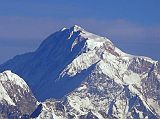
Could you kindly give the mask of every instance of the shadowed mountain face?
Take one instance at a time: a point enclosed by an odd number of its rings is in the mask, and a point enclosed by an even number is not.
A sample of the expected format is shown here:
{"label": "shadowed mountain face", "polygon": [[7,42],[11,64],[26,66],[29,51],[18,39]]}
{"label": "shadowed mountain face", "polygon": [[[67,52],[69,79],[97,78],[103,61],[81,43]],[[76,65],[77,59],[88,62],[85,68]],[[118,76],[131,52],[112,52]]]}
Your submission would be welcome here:
{"label": "shadowed mountain face", "polygon": [[102,119],[111,118],[120,118],[122,119],[130,117],[134,119],[139,118],[160,118],[160,71],[160,62],[151,59],[143,56],[136,56],[125,53],[116,47],[109,39],[95,35],[86,31],[82,28],[78,26],[74,26],[68,29],[64,28],[48,37],[35,52],[25,54],[17,56],[10,60],[0,66],[0,71],[10,70],[24,78],[37,98],[39,100],[43,101],[48,98],[54,98],[62,100],[48,100],[42,104],[42,112],[38,115],[38,119],[48,116],[48,119],[57,118],[67,119],[68,118],[97,118]]}
{"label": "shadowed mountain face", "polygon": [[[73,26],[72,28],[64,30],[65,31],[59,31],[48,37],[40,46],[36,51],[32,53],[28,53],[23,55],[17,56],[14,58],[5,63],[0,66],[0,71],[5,71],[3,70],[9,69],[11,70],[25,79],[27,80],[25,80],[29,85],[38,99],[43,100],[47,98],[53,97],[56,98],[61,98],[65,93],[61,94],[61,89],[63,92],[67,89],[63,89],[63,81],[61,85],[61,80],[60,82],[56,81],[59,78],[60,74],[67,65],[72,62],[74,58],[78,55],[83,47],[84,47],[85,41],[80,38],[81,36],[79,35],[81,31],[78,31],[74,32],[75,28]],[[71,48],[75,39],[80,43],[71,50]],[[49,90],[48,91],[48,87],[53,87]],[[68,82],[68,86],[70,82]],[[59,93],[56,92],[58,91]]]}

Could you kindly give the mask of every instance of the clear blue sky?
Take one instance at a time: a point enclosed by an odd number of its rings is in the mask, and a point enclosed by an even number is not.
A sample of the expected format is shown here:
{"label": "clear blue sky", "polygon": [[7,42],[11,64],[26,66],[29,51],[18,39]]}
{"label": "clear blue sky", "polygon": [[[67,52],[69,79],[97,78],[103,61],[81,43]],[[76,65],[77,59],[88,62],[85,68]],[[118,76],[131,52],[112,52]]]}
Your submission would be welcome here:
{"label": "clear blue sky", "polygon": [[14,56],[28,51],[31,51],[38,47],[41,41],[45,39],[49,35],[57,30],[61,29],[63,27],[69,27],[75,24],[77,24],[89,31],[93,32],[100,35],[105,36],[112,40],[119,48],[129,53],[139,55],[145,55],[157,60],[160,60],[160,6],[160,0],[33,0],[0,0],[0,63],[1,63]]}

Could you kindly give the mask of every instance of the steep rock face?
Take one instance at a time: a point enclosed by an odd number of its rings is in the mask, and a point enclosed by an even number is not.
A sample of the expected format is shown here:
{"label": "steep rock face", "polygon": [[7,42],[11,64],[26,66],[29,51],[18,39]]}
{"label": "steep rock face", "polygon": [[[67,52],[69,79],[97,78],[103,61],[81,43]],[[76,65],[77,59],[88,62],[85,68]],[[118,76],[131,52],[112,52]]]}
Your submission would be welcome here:
{"label": "steep rock face", "polygon": [[101,119],[110,118],[134,118],[132,119],[141,118],[147,118],[152,119],[160,118],[160,102],[159,104],[160,96],[159,90],[160,82],[160,62],[151,59],[146,57],[131,55],[123,52],[114,45],[111,41],[106,38],[95,35],[86,31],[82,28],[78,26],[74,26],[68,29],[63,29],[48,37],[35,52],[18,56],[1,65],[0,66],[0,72],[9,68],[24,78],[31,88],[38,99],[43,100],[50,98],[65,98],[61,100],[48,100],[42,104],[42,108],[37,118],[46,118],[50,119],[55,118],[97,118]]}
{"label": "steep rock face", "polygon": [[0,73],[0,113],[1,119],[15,119],[22,118],[20,117],[24,114],[31,114],[36,107],[36,102],[37,102],[31,91],[27,85],[18,75],[14,74],[10,71],[6,71],[2,73]]}

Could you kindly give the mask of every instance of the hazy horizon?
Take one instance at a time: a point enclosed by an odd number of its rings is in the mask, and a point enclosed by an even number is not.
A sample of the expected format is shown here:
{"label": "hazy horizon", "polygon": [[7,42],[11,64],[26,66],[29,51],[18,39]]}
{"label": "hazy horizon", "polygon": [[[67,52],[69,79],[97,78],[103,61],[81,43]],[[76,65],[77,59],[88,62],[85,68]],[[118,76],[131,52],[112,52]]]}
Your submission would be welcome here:
{"label": "hazy horizon", "polygon": [[70,1],[46,0],[45,2],[41,0],[37,1],[12,1],[6,0],[4,1],[0,1],[0,37],[0,63],[4,62],[16,55],[35,50],[44,39],[51,34],[60,29],[64,27],[70,27],[75,24],[79,25],[84,28],[88,31],[92,32],[98,35],[104,36],[108,38],[118,47],[124,51],[131,54],[138,55],[143,55],[149,57],[156,60],[160,60],[159,52],[160,50],[160,13],[159,15],[160,7],[160,0],[151,1],[139,0],[132,1],[128,1],[124,0],[117,2],[116,0],[108,1],[93,1],[89,0],[84,2],[80,1]]}

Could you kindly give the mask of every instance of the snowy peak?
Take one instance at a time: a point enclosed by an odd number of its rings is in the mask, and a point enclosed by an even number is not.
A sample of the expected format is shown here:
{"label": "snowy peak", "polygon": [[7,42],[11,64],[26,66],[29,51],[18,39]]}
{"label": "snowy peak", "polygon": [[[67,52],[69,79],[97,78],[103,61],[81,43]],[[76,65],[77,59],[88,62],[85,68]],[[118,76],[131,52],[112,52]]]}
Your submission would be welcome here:
{"label": "snowy peak", "polygon": [[70,28],[69,27],[69,31],[71,31],[70,33],[70,37],[68,38],[71,38],[74,34],[78,33],[77,39],[76,37],[72,44],[72,48],[71,48],[72,50],[74,46],[83,41],[85,42],[84,45],[83,49],[80,50],[87,52],[89,50],[93,50],[91,51],[95,50],[100,49],[98,50],[102,49],[106,49],[104,50],[107,51],[113,54],[118,55],[124,55],[127,53],[124,53],[119,49],[116,47],[115,46],[108,38],[99,36],[90,32],[86,31],[86,30],[79,26],[76,25],[74,26]]}
{"label": "snowy peak", "polygon": [[68,30],[76,32],[79,31],[83,31],[85,30],[81,27],[77,25],[75,25],[69,28],[64,27],[59,31],[65,31],[63,30],[70,29]]}
{"label": "snowy peak", "polygon": [[75,40],[72,45],[72,46],[76,44],[78,44],[77,39],[82,39],[79,41],[83,41],[84,39],[85,43],[85,44],[87,48],[88,49],[93,50],[97,48],[99,48],[106,47],[104,48],[108,49],[109,52],[116,52],[114,53],[120,56],[131,58],[141,58],[151,62],[157,62],[148,57],[142,56],[131,55],[122,51],[113,44],[111,40],[105,37],[99,36],[90,32],[87,31],[83,28],[77,25],[75,25],[69,28],[66,28],[64,29],[70,31],[69,34],[68,40],[69,39],[76,33],[78,33],[77,38],[75,38]]}
{"label": "snowy peak", "polygon": [[2,73],[0,73],[0,81],[6,82],[10,82],[18,86],[19,86],[25,90],[29,90],[29,88],[24,80],[17,75],[13,73],[9,70],[7,70]]}
{"label": "snowy peak", "polygon": [[62,54],[61,49],[64,49],[63,53],[64,52],[68,50],[71,52],[75,52],[79,53],[83,51],[83,52],[87,52],[89,50],[94,50],[101,49],[103,46],[103,50],[105,47],[106,51],[108,49],[109,52],[116,52],[116,54],[124,54],[122,51],[115,47],[113,43],[108,39],[107,38],[96,35],[85,30],[82,27],[75,25],[69,28],[64,28],[61,30],[49,36],[40,46],[37,51],[43,52],[46,51],[47,53],[51,53],[52,51],[57,52],[59,52],[59,54]]}
{"label": "snowy peak", "polygon": [[[10,105],[14,105],[15,107],[15,103],[14,102],[9,95],[7,90],[9,90],[4,87],[7,86],[8,84],[8,88],[10,88],[9,85],[10,87],[10,83],[14,83],[14,84],[18,83],[18,85],[20,84],[21,86],[21,83],[18,82],[21,82],[21,79],[20,78],[16,78],[19,76],[14,77],[16,76],[12,76],[14,75],[10,70],[6,70],[8,71],[4,71],[3,73],[0,73],[0,103],[5,102]],[[20,79],[19,81],[17,80]],[[4,85],[5,83],[5,86]]]}
{"label": "snowy peak", "polygon": [[81,27],[77,25],[75,25],[69,28],[71,32],[72,31],[76,32],[79,31],[83,31],[85,30]]}
{"label": "snowy peak", "polygon": [[[63,119],[71,117],[80,118],[96,118],[95,116],[100,119],[113,118],[119,118],[124,119],[125,117],[144,118],[152,119],[153,116],[160,118],[160,66],[160,62],[158,62],[148,58],[131,55],[123,52],[118,48],[108,39],[89,32],[78,26],[74,26],[70,28],[64,28],[51,35],[43,41],[39,48],[34,52],[18,56],[8,61],[0,66],[0,71],[5,71],[0,76],[2,87],[7,91],[2,94],[8,96],[16,106],[20,96],[21,97],[26,97],[26,95],[30,95],[29,97],[33,100],[31,93],[27,92],[24,87],[28,89],[25,82],[9,71],[4,70],[11,70],[23,78],[28,84],[38,99],[38,100],[43,101],[49,98],[61,99],[65,100],[52,101],[40,105],[42,119],[49,114],[51,117],[62,117]],[[18,97],[13,95],[18,91],[19,98],[12,98],[14,97]],[[49,113],[51,109],[54,113]],[[23,100],[19,102],[24,102],[24,98]]]}
{"label": "snowy peak", "polygon": [[[32,90],[38,98],[43,100],[52,97],[59,98],[73,90],[75,87],[71,89],[60,89],[62,83],[57,81],[59,79],[65,79],[65,77],[69,78],[70,77],[74,77],[80,75],[85,72],[87,76],[89,74],[88,70],[92,69],[94,65],[100,68],[100,71],[115,79],[119,82],[127,83],[131,83],[133,82],[127,79],[133,79],[136,77],[138,80],[135,82],[140,82],[140,77],[128,70],[133,68],[132,64],[139,63],[139,58],[151,63],[151,64],[156,63],[152,60],[149,60],[143,57],[134,56],[123,52],[118,48],[108,39],[89,32],[79,26],[75,25],[73,27],[67,28],[63,28],[62,30],[58,31],[51,35],[42,42],[40,46],[35,52],[29,53],[22,55],[17,56],[4,64],[0,65],[0,72],[4,71],[8,69],[11,70],[23,78],[24,78]],[[56,90],[63,90],[62,93],[55,96],[56,92]],[[55,91],[55,93],[49,94],[50,91]],[[62,82],[65,81],[69,84],[66,80],[61,80]],[[146,70],[150,69],[144,66]],[[141,61],[143,65],[144,61]],[[70,82],[74,84],[76,82]],[[137,70],[136,68],[133,70]],[[49,90],[48,87],[51,89]]]}
{"label": "snowy peak", "polygon": [[0,74],[0,117],[4,119],[9,119],[18,118],[18,119],[24,114],[29,114],[35,109],[37,100],[36,99],[33,95],[27,84],[26,84],[24,80],[17,75],[13,73],[9,70],[8,70],[1,73]]}

